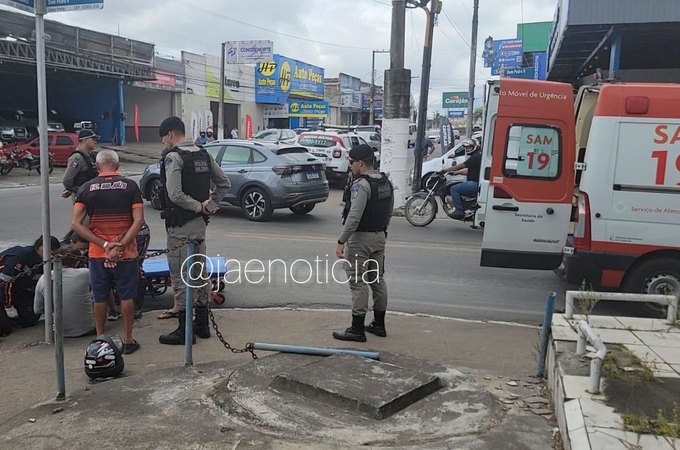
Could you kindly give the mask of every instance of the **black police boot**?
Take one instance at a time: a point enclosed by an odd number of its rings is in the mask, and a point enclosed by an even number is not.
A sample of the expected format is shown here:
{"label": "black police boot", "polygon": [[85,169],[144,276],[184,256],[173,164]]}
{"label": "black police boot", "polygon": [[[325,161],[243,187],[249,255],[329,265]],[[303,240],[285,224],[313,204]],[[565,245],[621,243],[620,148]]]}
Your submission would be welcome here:
{"label": "black police boot", "polygon": [[374,311],[374,318],[373,322],[365,327],[365,331],[376,335],[380,337],[386,337],[385,318],[386,311]]}
{"label": "black police boot", "polygon": [[[161,344],[172,345],[184,345],[185,343],[186,314],[186,311],[182,310],[181,309],[178,313],[178,317],[179,325],[177,329],[170,333],[159,337],[159,341]],[[192,335],[192,343],[196,343],[196,339],[195,335]]]}
{"label": "black police boot", "polygon": [[365,315],[352,315],[352,326],[341,332],[333,332],[333,337],[338,340],[347,341],[366,342],[366,336],[364,330]]}
{"label": "black police boot", "polygon": [[211,337],[210,330],[208,312],[208,306],[203,306],[197,305],[195,309],[194,332],[198,337],[206,339]]}

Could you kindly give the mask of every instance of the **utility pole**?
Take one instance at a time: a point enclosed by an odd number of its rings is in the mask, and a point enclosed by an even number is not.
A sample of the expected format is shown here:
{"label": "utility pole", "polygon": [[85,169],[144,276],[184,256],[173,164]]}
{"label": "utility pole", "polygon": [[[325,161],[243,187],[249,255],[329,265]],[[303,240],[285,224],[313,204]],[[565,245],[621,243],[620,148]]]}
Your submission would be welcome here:
{"label": "utility pole", "polygon": [[425,133],[427,125],[427,112],[432,51],[433,33],[436,16],[441,10],[442,5],[441,0],[432,0],[429,10],[426,5],[421,6],[427,15],[426,32],[424,44],[421,80],[417,129],[415,148],[415,159],[413,175],[412,192],[415,193],[419,191],[421,182]]}
{"label": "utility pole", "polygon": [[[42,223],[43,262],[49,261],[51,257],[50,209],[49,180],[49,164],[47,118],[47,94],[46,71],[44,16],[47,12],[47,0],[36,0],[35,5],[36,49],[36,66],[38,98],[38,123],[42,201],[41,203]],[[45,289],[45,342],[49,344],[54,343],[52,289]],[[51,263],[46,263],[43,270],[46,286],[52,286]]]}
{"label": "utility pole", "polygon": [[375,88],[375,53],[389,53],[389,50],[372,50],[372,63],[371,80],[370,103],[370,111],[369,124],[372,125],[374,124],[374,110]]}
{"label": "utility pole", "polygon": [[390,69],[385,71],[384,117],[382,128],[381,157],[381,170],[389,176],[394,188],[394,208],[403,207],[407,191],[408,147],[410,104],[410,90],[411,74],[410,70],[404,68],[406,8],[406,0],[392,0],[392,14],[390,56]]}
{"label": "utility pole", "polygon": [[468,106],[467,135],[469,138],[472,134],[473,122],[474,102],[476,69],[477,47],[478,21],[479,0],[474,0],[471,45],[470,64],[469,83]]}
{"label": "utility pole", "polygon": [[220,94],[218,116],[218,130],[217,139],[224,139],[225,135],[224,124],[224,78],[225,64],[226,42],[221,43],[220,71],[219,77],[220,83]]}

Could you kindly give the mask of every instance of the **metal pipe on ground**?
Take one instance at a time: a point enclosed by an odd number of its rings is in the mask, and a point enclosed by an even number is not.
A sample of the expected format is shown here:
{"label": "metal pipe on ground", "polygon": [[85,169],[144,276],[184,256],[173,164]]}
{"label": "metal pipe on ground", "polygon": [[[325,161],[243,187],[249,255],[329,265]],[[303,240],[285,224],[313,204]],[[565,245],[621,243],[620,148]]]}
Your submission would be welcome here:
{"label": "metal pipe on ground", "polygon": [[369,359],[380,360],[380,356],[379,352],[373,352],[356,350],[340,349],[326,348],[279,344],[259,343],[253,343],[253,349],[257,350],[277,352],[303,354],[319,356],[327,356],[345,354],[369,358]]}

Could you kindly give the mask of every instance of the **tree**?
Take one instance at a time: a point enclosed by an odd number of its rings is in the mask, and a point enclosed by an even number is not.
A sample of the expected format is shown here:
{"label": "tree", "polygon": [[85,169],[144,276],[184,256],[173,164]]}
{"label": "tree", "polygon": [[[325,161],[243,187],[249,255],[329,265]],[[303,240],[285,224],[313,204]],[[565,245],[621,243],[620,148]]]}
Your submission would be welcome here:
{"label": "tree", "polygon": [[483,117],[483,107],[479,107],[473,110],[473,123],[475,123]]}

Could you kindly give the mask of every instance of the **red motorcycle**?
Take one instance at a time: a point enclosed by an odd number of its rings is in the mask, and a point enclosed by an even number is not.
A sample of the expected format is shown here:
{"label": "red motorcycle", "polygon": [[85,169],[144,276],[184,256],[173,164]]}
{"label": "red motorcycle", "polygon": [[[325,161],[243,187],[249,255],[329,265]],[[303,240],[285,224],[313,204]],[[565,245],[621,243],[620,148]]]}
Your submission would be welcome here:
{"label": "red motorcycle", "polygon": [[[18,143],[15,143],[14,147],[9,150],[6,148],[0,151],[0,175],[6,175],[10,173],[15,166],[26,169],[30,172],[35,169],[40,175],[40,157],[34,155],[27,149],[19,149]],[[49,153],[49,161],[48,166],[50,175],[54,168],[54,159],[52,153]]]}

